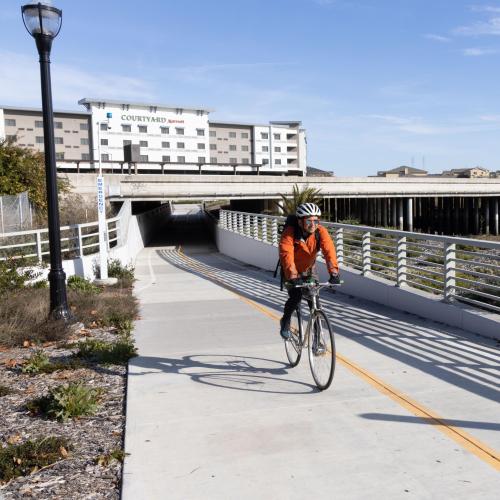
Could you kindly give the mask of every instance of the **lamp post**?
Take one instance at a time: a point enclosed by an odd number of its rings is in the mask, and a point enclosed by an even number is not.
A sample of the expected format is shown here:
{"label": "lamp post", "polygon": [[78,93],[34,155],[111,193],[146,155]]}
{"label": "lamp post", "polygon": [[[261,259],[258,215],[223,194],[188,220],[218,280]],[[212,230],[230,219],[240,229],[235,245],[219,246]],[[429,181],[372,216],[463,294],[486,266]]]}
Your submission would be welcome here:
{"label": "lamp post", "polygon": [[50,53],[53,39],[58,35],[62,22],[62,11],[44,3],[22,5],[22,16],[25,27],[35,40],[39,55],[44,134],[45,169],[46,175],[48,215],[50,260],[50,271],[48,277],[50,288],[50,317],[57,319],[70,320],[72,316],[68,307],[65,280],[66,276],[62,267],[57,184],[52,98],[50,70]]}

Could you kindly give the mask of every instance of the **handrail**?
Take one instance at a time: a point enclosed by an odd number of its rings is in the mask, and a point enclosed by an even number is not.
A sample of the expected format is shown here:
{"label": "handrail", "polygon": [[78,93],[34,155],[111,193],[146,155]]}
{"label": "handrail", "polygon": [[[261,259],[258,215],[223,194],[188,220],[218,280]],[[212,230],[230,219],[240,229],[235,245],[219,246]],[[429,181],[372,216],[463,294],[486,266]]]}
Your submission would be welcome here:
{"label": "handrail", "polygon": [[[469,238],[452,237],[349,224],[325,222],[321,224],[327,228],[335,242],[339,264],[361,271],[362,275],[368,278],[381,276],[385,279],[395,282],[395,286],[420,289],[441,295],[444,301],[451,303],[459,301],[500,313],[500,293],[492,294],[500,290],[500,277],[498,261],[500,260],[500,243]],[[276,246],[279,240],[279,225],[285,221],[286,217],[225,210],[219,210],[219,226],[223,229]]]}

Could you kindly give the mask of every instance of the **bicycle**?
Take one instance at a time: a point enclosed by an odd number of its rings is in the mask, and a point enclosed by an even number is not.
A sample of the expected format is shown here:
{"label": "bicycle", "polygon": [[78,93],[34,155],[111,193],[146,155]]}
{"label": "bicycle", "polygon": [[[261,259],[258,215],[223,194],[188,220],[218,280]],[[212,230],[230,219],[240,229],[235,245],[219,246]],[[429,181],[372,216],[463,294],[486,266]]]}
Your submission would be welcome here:
{"label": "bicycle", "polygon": [[311,305],[310,313],[305,332],[303,334],[303,325],[300,306],[293,312],[290,323],[291,338],[285,340],[285,349],[291,368],[299,364],[304,346],[308,348],[309,363],[314,381],[320,390],[325,390],[330,386],[333,379],[336,359],[336,353],[334,335],[329,321],[319,302],[319,293],[322,288],[327,287],[334,288],[341,284],[320,283],[314,281],[293,286],[307,289],[304,297],[310,301]]}

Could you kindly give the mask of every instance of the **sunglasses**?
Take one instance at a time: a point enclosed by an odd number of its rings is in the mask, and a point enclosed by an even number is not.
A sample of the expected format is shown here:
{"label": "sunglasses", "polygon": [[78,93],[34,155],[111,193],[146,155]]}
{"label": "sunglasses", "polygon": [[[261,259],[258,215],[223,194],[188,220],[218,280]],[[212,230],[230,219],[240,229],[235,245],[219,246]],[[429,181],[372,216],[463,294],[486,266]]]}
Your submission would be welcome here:
{"label": "sunglasses", "polygon": [[304,220],[306,225],[310,226],[314,225],[318,225],[320,221],[318,220],[320,219],[306,219]]}

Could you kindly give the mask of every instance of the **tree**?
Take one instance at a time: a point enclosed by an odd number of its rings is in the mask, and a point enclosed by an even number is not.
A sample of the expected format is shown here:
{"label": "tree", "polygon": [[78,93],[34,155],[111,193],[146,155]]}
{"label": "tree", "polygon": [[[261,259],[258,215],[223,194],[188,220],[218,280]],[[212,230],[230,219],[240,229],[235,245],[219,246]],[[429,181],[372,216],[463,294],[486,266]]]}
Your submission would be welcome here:
{"label": "tree", "polygon": [[[22,147],[15,144],[15,139],[8,139],[0,140],[0,195],[15,195],[28,190],[28,195],[31,202],[37,209],[45,213],[47,209],[45,170],[45,165],[43,153],[37,152],[28,148]],[[68,181],[63,179],[58,179],[58,189],[60,194],[68,192],[70,186]]]}
{"label": "tree", "polygon": [[320,190],[315,188],[309,187],[306,183],[301,190],[296,183],[293,187],[291,198],[280,193],[281,201],[277,203],[278,207],[283,211],[284,215],[295,214],[296,208],[301,204],[310,202],[317,204],[321,203],[322,199],[320,195]]}

